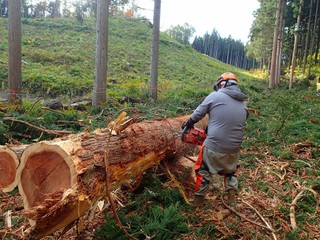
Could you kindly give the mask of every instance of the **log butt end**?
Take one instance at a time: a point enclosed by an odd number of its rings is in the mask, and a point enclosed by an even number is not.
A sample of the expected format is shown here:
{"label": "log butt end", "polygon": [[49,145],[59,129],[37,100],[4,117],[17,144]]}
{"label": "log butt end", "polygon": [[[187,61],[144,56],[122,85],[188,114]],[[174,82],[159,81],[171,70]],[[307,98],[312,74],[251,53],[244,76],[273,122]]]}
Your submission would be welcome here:
{"label": "log butt end", "polygon": [[19,164],[19,162],[18,158],[14,152],[9,148],[5,146],[0,146],[0,189],[4,192],[10,192],[16,187],[18,182],[16,176],[17,168]]}
{"label": "log butt end", "polygon": [[43,142],[31,145],[27,148],[22,155],[20,165],[17,174],[19,178],[18,184],[19,190],[24,202],[24,208],[27,210],[42,203],[51,194],[71,188],[75,183],[76,175],[72,160],[69,154],[64,151],[60,146]]}

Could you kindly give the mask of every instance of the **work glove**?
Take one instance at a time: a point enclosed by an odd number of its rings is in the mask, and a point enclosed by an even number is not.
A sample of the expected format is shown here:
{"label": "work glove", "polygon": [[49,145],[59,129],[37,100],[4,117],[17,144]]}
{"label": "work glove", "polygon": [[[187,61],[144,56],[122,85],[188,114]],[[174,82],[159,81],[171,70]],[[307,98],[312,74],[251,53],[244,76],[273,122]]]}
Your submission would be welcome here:
{"label": "work glove", "polygon": [[190,118],[189,120],[183,123],[181,127],[182,129],[182,130],[186,128],[186,129],[190,129],[194,128],[194,124],[197,123]]}

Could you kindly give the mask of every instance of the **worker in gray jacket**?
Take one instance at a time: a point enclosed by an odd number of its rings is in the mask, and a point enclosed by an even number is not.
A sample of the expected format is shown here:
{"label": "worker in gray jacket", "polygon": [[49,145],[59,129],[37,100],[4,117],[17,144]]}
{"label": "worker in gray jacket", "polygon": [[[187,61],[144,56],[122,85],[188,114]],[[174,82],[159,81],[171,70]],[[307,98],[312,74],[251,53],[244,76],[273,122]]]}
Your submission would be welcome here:
{"label": "worker in gray jacket", "polygon": [[205,195],[208,190],[212,174],[219,174],[225,176],[225,189],[227,192],[227,202],[232,206],[236,205],[235,195],[238,190],[238,181],[235,173],[237,169],[240,152],[240,147],[243,140],[245,123],[248,113],[244,95],[237,84],[237,77],[232,73],[223,73],[216,81],[214,87],[215,91],[208,95],[200,105],[195,110],[188,121],[182,126],[188,129],[193,128],[195,123],[201,120],[207,114],[209,115],[207,131],[207,137],[202,147],[195,167],[197,178],[194,205],[199,206],[203,204]]}

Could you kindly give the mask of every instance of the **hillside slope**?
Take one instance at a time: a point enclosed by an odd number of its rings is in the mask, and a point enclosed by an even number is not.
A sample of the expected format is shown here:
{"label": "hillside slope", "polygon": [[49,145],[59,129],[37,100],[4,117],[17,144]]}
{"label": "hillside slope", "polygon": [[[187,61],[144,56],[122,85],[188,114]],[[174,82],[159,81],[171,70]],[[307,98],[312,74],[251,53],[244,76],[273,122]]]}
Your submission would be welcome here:
{"label": "hillside slope", "polygon": [[[85,20],[84,24],[80,25],[73,19],[23,19],[22,28],[23,92],[37,94],[45,92],[51,97],[56,97],[60,95],[67,95],[71,96],[91,93],[94,76],[95,52],[95,23],[93,19]],[[152,30],[150,22],[140,19],[133,19],[118,17],[110,19],[109,40],[108,89],[108,96],[117,98],[125,96],[142,97],[146,94],[149,77],[149,71]],[[210,92],[214,81],[222,72],[231,71],[239,75],[239,79],[254,79],[248,73],[210,58],[197,52],[189,46],[183,45],[170,38],[162,32],[160,40],[159,75],[159,98],[169,95],[181,89],[195,89]],[[6,19],[0,19],[0,84],[6,85],[7,73],[7,24]],[[117,87],[122,84],[121,90]]]}

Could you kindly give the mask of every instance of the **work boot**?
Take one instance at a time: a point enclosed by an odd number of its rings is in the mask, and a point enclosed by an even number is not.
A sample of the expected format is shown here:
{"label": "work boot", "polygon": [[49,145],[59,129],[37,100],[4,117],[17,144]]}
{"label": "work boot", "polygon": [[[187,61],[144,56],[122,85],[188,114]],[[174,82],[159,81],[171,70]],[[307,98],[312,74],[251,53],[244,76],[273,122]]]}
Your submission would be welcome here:
{"label": "work boot", "polygon": [[236,196],[235,198],[236,193],[235,189],[231,188],[233,189],[228,190],[227,195],[227,204],[232,207],[235,207],[236,203]]}
{"label": "work boot", "polygon": [[195,207],[199,207],[203,205],[204,205],[204,201],[205,197],[204,195],[195,195],[193,204]]}

